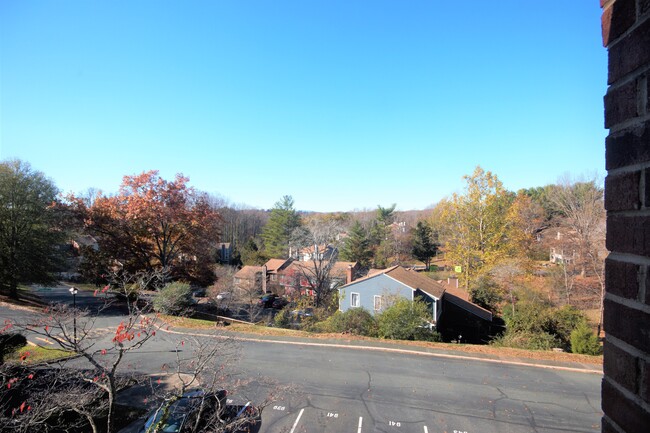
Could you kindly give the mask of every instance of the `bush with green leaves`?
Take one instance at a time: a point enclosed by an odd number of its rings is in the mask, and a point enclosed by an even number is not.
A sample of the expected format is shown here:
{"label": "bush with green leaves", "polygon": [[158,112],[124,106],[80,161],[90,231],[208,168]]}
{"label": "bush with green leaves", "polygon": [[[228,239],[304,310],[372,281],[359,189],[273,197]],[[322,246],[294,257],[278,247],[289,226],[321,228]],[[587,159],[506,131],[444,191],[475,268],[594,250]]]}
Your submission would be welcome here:
{"label": "bush with green leaves", "polygon": [[474,303],[490,311],[496,315],[499,311],[499,306],[503,300],[503,291],[490,275],[482,275],[473,283],[469,290],[470,299]]}
{"label": "bush with green leaves", "polygon": [[586,324],[587,320],[583,313],[573,306],[565,306],[561,308],[553,308],[548,302],[537,299],[526,299],[516,303],[514,310],[511,304],[504,307],[504,320],[506,324],[506,332],[491,343],[495,345],[520,348],[532,350],[547,350],[555,348],[561,348],[566,351],[572,350],[571,335],[572,331],[582,324]]}
{"label": "bush with green leaves", "polygon": [[0,333],[0,365],[4,362],[5,355],[6,356],[20,348],[24,347],[27,343],[26,337],[24,335],[16,333]]}
{"label": "bush with green leaves", "polygon": [[341,314],[334,316],[334,326],[338,332],[348,333],[356,335],[369,336],[375,336],[377,331],[377,324],[373,314],[363,308],[352,308]]}
{"label": "bush with green leaves", "polygon": [[403,298],[395,299],[393,304],[387,308],[377,316],[378,330],[378,335],[383,338],[389,339],[406,340],[414,340],[420,338],[425,334],[422,327],[432,318],[429,306],[420,300],[412,301]]}
{"label": "bush with green leaves", "polygon": [[490,344],[499,347],[510,347],[531,350],[550,350],[559,346],[559,341],[555,336],[545,332],[515,331],[510,331],[492,340]]}
{"label": "bush with green leaves", "polygon": [[274,326],[280,328],[290,328],[292,320],[291,313],[288,309],[282,309],[276,313],[273,319]]}
{"label": "bush with green leaves", "polygon": [[571,351],[574,353],[592,355],[599,355],[602,350],[598,337],[590,328],[587,323],[584,321],[577,325],[577,327],[570,333]]}
{"label": "bush with green leaves", "polygon": [[559,339],[560,343],[559,347],[560,347],[567,351],[572,350],[571,335],[574,330],[581,325],[586,325],[587,320],[583,312],[582,312],[573,306],[566,305],[559,309],[552,310],[552,327],[548,330]]}
{"label": "bush with green leaves", "polygon": [[191,286],[187,283],[183,282],[173,282],[167,284],[158,292],[153,301],[153,307],[155,311],[165,314],[176,315],[180,315],[186,313],[188,309],[193,303]]}

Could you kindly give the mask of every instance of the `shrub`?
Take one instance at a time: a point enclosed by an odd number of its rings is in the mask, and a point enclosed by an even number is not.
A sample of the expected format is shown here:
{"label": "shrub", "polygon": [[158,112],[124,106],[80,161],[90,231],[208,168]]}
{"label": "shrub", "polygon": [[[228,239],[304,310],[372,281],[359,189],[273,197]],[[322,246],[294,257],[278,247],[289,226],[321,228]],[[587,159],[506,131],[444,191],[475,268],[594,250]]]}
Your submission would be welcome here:
{"label": "shrub", "polygon": [[589,327],[585,320],[583,321],[572,331],[570,336],[571,346],[571,351],[574,353],[592,355],[599,355],[601,352],[601,346],[597,336]]}
{"label": "shrub", "polygon": [[558,347],[559,343],[558,339],[553,335],[543,332],[516,331],[518,332],[509,332],[493,340],[490,344],[499,347],[510,347],[531,350],[550,350],[555,347]]}
{"label": "shrub", "polygon": [[280,328],[291,328],[291,315],[290,311],[286,309],[282,309],[281,311],[277,312],[273,320],[274,326]]}
{"label": "shrub", "polygon": [[356,335],[369,336],[375,336],[376,334],[377,324],[375,318],[370,312],[363,308],[354,308],[348,310],[345,312],[338,315],[334,315],[334,326],[337,332],[348,333]]}
{"label": "shrub", "polygon": [[431,319],[431,313],[428,306],[424,302],[418,301],[411,301],[401,298],[395,301],[393,305],[384,310],[377,318],[378,328],[378,335],[383,338],[391,339],[410,340],[415,340],[417,336],[422,335],[422,327],[427,321]]}
{"label": "shrub", "polygon": [[442,337],[440,333],[425,326],[416,328],[412,339],[420,341],[440,342],[442,341]]}
{"label": "shrub", "polygon": [[0,364],[4,363],[4,357],[15,351],[20,348],[25,346],[27,343],[26,337],[21,334],[15,333],[4,333],[0,335]]}
{"label": "shrub", "polygon": [[582,324],[586,324],[586,318],[584,314],[575,307],[567,305],[553,312],[553,319],[552,328],[548,331],[556,335],[560,342],[559,348],[560,347],[567,351],[572,350],[571,336],[573,331]]}
{"label": "shrub", "polygon": [[190,286],[188,283],[178,282],[173,282],[167,284],[158,292],[153,301],[153,306],[155,311],[165,314],[178,315],[185,313],[192,304],[192,291]]}
{"label": "shrub", "polygon": [[502,291],[493,279],[487,275],[483,275],[474,282],[470,288],[469,293],[472,302],[490,311],[495,314],[497,314],[499,310],[499,305],[503,300],[503,295]]}

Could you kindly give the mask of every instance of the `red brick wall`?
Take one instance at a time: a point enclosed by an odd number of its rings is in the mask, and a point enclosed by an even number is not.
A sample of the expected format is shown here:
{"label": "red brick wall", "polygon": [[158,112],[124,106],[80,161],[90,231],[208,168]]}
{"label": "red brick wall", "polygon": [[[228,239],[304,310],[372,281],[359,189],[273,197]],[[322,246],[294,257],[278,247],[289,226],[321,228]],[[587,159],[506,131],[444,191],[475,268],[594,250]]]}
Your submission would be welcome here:
{"label": "red brick wall", "polygon": [[650,0],[599,0],[603,9],[602,20],[603,42],[609,52],[608,73],[608,90],[605,96],[605,127],[610,130],[606,142],[606,166],[608,173],[605,184],[605,204],[607,211],[607,246],[611,253],[606,262],[606,295],[604,325],[607,337],[604,348],[604,376],[602,388],[603,432],[625,432],[632,433],[650,431],[650,271],[650,148]]}

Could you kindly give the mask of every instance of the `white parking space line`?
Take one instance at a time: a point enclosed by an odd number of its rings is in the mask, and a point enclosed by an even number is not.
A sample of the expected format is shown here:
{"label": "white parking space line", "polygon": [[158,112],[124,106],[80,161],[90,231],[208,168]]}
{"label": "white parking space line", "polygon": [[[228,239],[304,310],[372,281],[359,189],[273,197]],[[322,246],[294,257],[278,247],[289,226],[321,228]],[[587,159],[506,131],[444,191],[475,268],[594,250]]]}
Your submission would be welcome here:
{"label": "white parking space line", "polygon": [[428,429],[427,426],[424,426],[424,433],[428,433]]}
{"label": "white parking space line", "polygon": [[304,407],[300,412],[297,418],[294,423],[292,428],[290,431],[290,433],[294,433],[295,430],[304,411]]}
{"label": "white parking space line", "polygon": [[358,429],[357,433],[361,433],[362,426],[362,422],[363,418],[361,417],[359,417]]}

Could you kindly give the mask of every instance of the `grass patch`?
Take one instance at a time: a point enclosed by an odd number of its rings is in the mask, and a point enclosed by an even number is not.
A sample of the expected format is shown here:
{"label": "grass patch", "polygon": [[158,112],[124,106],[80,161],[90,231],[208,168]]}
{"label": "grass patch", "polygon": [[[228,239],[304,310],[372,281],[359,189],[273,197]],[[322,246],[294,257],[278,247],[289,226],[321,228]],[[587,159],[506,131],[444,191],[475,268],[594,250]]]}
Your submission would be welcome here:
{"label": "grass patch", "polygon": [[57,349],[52,349],[39,346],[35,346],[26,345],[5,356],[5,362],[11,364],[24,364],[29,365],[55,361],[67,358],[73,355],[73,353],[68,351]]}
{"label": "grass patch", "polygon": [[166,323],[171,325],[191,329],[210,329],[223,326],[218,322],[201,319],[197,319],[170,315],[160,314],[161,320]]}
{"label": "grass patch", "polygon": [[188,329],[213,329],[217,327],[231,332],[253,334],[262,336],[293,337],[299,337],[320,340],[330,339],[337,340],[367,342],[364,344],[373,344],[373,342],[380,342],[385,345],[396,346],[407,346],[431,348],[460,353],[479,354],[500,358],[513,358],[581,363],[585,364],[602,365],[603,355],[596,356],[582,355],[570,353],[561,353],[550,351],[536,351],[486,345],[472,345],[436,342],[391,340],[345,334],[327,333],[312,333],[304,331],[271,327],[260,325],[231,322],[225,327],[213,321],[161,315],[162,319],[170,325]]}
{"label": "grass patch", "polygon": [[217,322],[208,320],[183,317],[166,315],[160,315],[162,320],[172,326],[176,326],[189,329],[213,329],[216,327],[234,332],[253,333],[258,335],[307,337],[318,338],[316,334],[303,331],[289,329],[269,327],[262,325],[250,324],[235,322]]}

